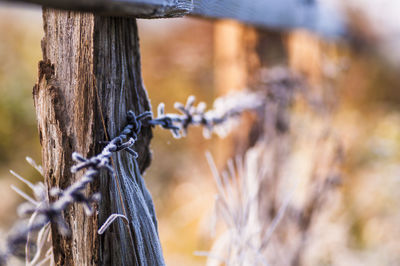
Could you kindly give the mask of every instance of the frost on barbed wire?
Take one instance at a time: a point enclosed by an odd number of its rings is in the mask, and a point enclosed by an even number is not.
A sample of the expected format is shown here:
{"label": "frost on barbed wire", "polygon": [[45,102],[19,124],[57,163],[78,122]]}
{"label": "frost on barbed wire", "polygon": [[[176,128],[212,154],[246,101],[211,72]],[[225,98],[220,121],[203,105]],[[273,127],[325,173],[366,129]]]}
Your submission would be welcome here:
{"label": "frost on barbed wire", "polygon": [[[118,136],[107,142],[101,153],[90,158],[86,158],[75,152],[71,155],[76,164],[71,169],[72,174],[84,170],[84,174],[80,179],[63,190],[59,188],[50,188],[50,195],[58,199],[53,202],[49,202],[46,186],[40,182],[34,185],[14,172],[11,173],[31,188],[35,198],[31,197],[16,187],[12,188],[27,201],[18,208],[20,216],[31,215],[28,224],[19,228],[17,233],[9,237],[7,241],[7,250],[0,255],[0,265],[4,265],[8,257],[14,253],[18,245],[26,242],[26,261],[31,263],[39,260],[40,256],[36,254],[31,262],[29,257],[30,235],[35,232],[39,232],[37,239],[41,241],[37,246],[42,246],[43,235],[50,235],[50,224],[55,224],[61,234],[68,235],[70,231],[62,213],[70,204],[77,203],[82,205],[86,215],[93,215],[92,205],[100,200],[100,193],[95,193],[86,197],[85,190],[89,184],[99,177],[101,169],[105,169],[115,178],[120,169],[114,169],[111,163],[112,154],[123,150],[132,155],[134,163],[138,155],[132,147],[136,142],[143,126],[160,126],[171,131],[174,137],[178,138],[186,135],[189,125],[203,126],[204,137],[210,137],[212,132],[224,137],[235,124],[235,117],[248,110],[254,110],[262,106],[265,102],[263,96],[257,93],[241,92],[217,99],[214,103],[214,109],[207,111],[205,103],[194,105],[195,99],[193,95],[189,97],[186,104],[176,103],[175,107],[182,114],[164,114],[164,104],[158,105],[158,118],[152,118],[152,113],[148,111],[137,115],[130,110],[127,114],[128,123]],[[128,217],[119,213],[114,213],[109,216],[99,230],[99,234],[104,233],[111,224],[118,218],[122,218],[128,225],[132,225],[133,231],[138,241],[145,235],[151,238],[151,246],[139,245],[140,262],[144,265],[163,265],[162,252],[157,233],[154,207],[151,198],[137,169],[131,165],[128,170],[131,173],[121,173],[122,183],[130,194],[127,204],[129,210]],[[27,158],[28,162],[43,175],[43,169],[31,159]],[[44,259],[49,260],[51,256],[47,254]],[[135,182],[129,181],[133,174]],[[145,221],[153,223],[151,225],[143,224]],[[135,192],[142,195],[130,195]],[[121,211],[120,205],[117,210]]]}
{"label": "frost on barbed wire", "polygon": [[171,113],[165,114],[165,107],[162,102],[158,107],[157,118],[145,122],[151,125],[157,125],[170,130],[175,138],[186,136],[189,125],[198,126],[203,126],[203,134],[205,138],[210,138],[212,133],[214,132],[221,137],[225,137],[238,122],[235,118],[244,112],[244,111],[255,110],[262,106],[265,102],[265,98],[262,94],[253,92],[244,91],[232,93],[224,97],[221,97],[215,100],[213,105],[213,109],[206,111],[206,104],[202,101],[195,107],[195,97],[193,96],[188,97],[186,105],[178,102],[173,106],[182,114],[173,114]]}
{"label": "frost on barbed wire", "polygon": [[[75,203],[79,203],[83,205],[86,215],[92,215],[93,211],[92,204],[99,201],[100,197],[99,192],[89,196],[85,195],[84,190],[88,184],[93,182],[99,175],[99,171],[103,168],[107,169],[113,176],[115,174],[111,164],[111,156],[113,152],[124,150],[137,159],[137,153],[131,147],[136,141],[142,126],[142,120],[151,116],[151,112],[146,112],[136,116],[131,110],[127,115],[128,125],[122,130],[121,134],[109,142],[102,151],[101,153],[91,158],[87,159],[77,153],[72,153],[72,159],[78,163],[72,167],[71,172],[75,173],[82,170],[87,169],[82,178],[65,189],[53,188],[50,189],[50,195],[58,197],[56,201],[50,203],[47,194],[48,188],[41,182],[33,184],[12,171],[10,172],[30,187],[33,192],[35,198],[33,198],[14,186],[11,187],[27,201],[18,207],[18,213],[22,216],[30,215],[29,223],[16,227],[16,233],[9,236],[7,240],[7,250],[0,255],[0,265],[5,265],[9,256],[14,254],[19,246],[24,243],[31,245],[29,238],[33,232],[39,232],[39,235],[43,235],[42,231],[51,223],[56,224],[61,234],[68,235],[70,231],[62,215],[63,211],[71,204]],[[43,169],[39,166],[31,159],[27,158],[28,162],[43,175]]]}

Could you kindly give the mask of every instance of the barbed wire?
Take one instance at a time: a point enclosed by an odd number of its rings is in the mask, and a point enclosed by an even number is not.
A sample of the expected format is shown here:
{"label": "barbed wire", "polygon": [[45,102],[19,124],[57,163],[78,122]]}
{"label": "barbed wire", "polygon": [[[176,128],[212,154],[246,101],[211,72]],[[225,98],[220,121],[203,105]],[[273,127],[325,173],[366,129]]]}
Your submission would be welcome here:
{"label": "barbed wire", "polygon": [[71,172],[75,173],[86,169],[84,175],[76,182],[72,184],[64,190],[57,188],[50,188],[50,195],[59,198],[53,202],[49,202],[44,184],[40,185],[34,185],[25,179],[13,172],[12,173],[29,186],[33,191],[36,196],[36,200],[32,198],[17,188],[13,189],[28,201],[19,207],[19,214],[22,216],[30,215],[36,217],[35,221],[25,228],[19,228],[17,233],[8,237],[6,245],[6,251],[0,254],[0,265],[5,265],[9,256],[15,253],[20,245],[27,242],[31,233],[40,230],[49,223],[56,224],[58,229],[62,235],[68,235],[70,231],[62,215],[63,211],[70,205],[74,203],[82,204],[86,215],[92,215],[93,211],[92,204],[99,201],[100,197],[99,192],[87,197],[84,192],[85,188],[97,178],[101,169],[107,169],[112,175],[116,175],[111,164],[111,159],[112,153],[124,150],[131,154],[135,159],[139,155],[131,148],[135,143],[141,130],[142,124],[142,120],[151,117],[151,112],[145,112],[137,116],[130,110],[127,115],[127,119],[128,123],[119,135],[110,141],[104,148],[101,153],[88,159],[76,152],[72,153],[72,158],[77,164],[71,168]]}
{"label": "barbed wire", "polygon": [[[158,107],[157,118],[152,118],[152,112],[147,111],[137,115],[132,111],[127,112],[127,124],[118,136],[107,142],[101,153],[90,158],[86,158],[74,151],[71,158],[77,163],[71,169],[72,174],[86,169],[86,171],[80,179],[65,189],[51,188],[50,195],[59,198],[53,202],[49,201],[46,186],[41,182],[35,185],[13,172],[11,173],[30,187],[35,195],[35,200],[16,187],[12,188],[27,201],[19,207],[19,215],[24,216],[31,215],[31,221],[28,226],[18,229],[17,233],[7,238],[6,251],[0,254],[0,266],[5,265],[8,258],[15,253],[22,244],[30,245],[29,240],[30,234],[40,230],[49,224],[55,224],[62,235],[70,235],[70,230],[63,216],[63,212],[70,204],[77,203],[82,205],[86,215],[93,215],[92,205],[100,200],[100,193],[95,193],[86,197],[85,192],[86,187],[98,177],[101,170],[106,169],[112,176],[116,174],[111,163],[112,154],[123,150],[132,155],[134,159],[138,158],[136,151],[132,148],[136,142],[143,126],[158,126],[171,131],[175,138],[186,136],[189,126],[203,126],[203,133],[205,137],[210,137],[212,132],[216,132],[219,136],[225,136],[232,126],[229,121],[247,110],[253,110],[259,108],[265,102],[259,94],[243,92],[215,100],[213,109],[206,112],[206,104],[202,102],[195,106],[195,96],[189,96],[186,105],[176,102],[174,106],[181,114],[165,113],[165,107],[162,102]],[[127,218],[120,214],[112,214],[98,233],[103,233],[117,217]],[[30,159],[30,163],[43,175],[43,170]]]}
{"label": "barbed wire", "polygon": [[172,134],[176,139],[187,135],[188,127],[191,126],[203,126],[203,135],[205,138],[209,138],[213,132],[223,138],[230,131],[234,124],[232,118],[236,117],[242,114],[244,111],[255,110],[264,105],[265,101],[265,97],[260,93],[243,91],[232,93],[224,97],[218,98],[214,101],[213,109],[206,111],[206,103],[201,102],[195,107],[195,96],[189,96],[185,105],[181,103],[177,102],[173,106],[181,113],[179,114],[169,113],[165,115],[165,107],[164,103],[159,104],[157,111],[157,118],[146,121],[144,123],[156,126],[161,126],[162,128],[170,130]]}

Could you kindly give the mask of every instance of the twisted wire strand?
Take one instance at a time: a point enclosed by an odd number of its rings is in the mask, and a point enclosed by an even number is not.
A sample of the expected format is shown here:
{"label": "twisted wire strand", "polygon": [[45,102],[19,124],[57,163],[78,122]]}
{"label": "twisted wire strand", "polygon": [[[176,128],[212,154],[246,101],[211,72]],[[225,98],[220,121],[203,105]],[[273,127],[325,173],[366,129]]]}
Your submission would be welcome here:
{"label": "twisted wire strand", "polygon": [[159,126],[170,131],[175,138],[180,138],[187,135],[187,133],[189,126],[203,126],[203,134],[205,138],[209,138],[213,132],[223,137],[229,132],[233,124],[228,122],[232,119],[242,114],[244,111],[255,110],[263,106],[265,102],[265,97],[259,93],[243,91],[244,92],[238,92],[216,99],[214,103],[213,109],[206,111],[206,104],[202,102],[195,106],[195,96],[189,96],[185,105],[176,101],[174,107],[181,113],[179,114],[170,113],[165,115],[165,107],[164,103],[159,104],[157,111],[157,118],[145,121],[145,123],[154,126]]}
{"label": "twisted wire strand", "polygon": [[[210,137],[213,131],[222,136],[229,130],[229,126],[218,131],[218,127],[222,126],[227,123],[230,119],[238,116],[246,110],[255,110],[264,104],[263,97],[255,93],[244,92],[218,99],[214,103],[214,109],[206,111],[206,104],[202,102],[195,106],[195,96],[190,96],[185,104],[175,102],[174,106],[181,114],[165,113],[165,108],[162,102],[158,107],[157,118],[152,118],[152,112],[147,111],[137,115],[132,111],[127,111],[127,124],[118,136],[107,142],[101,153],[90,158],[86,158],[76,152],[72,153],[72,158],[76,163],[71,169],[72,174],[86,169],[83,176],[64,190],[57,188],[50,188],[50,195],[59,198],[51,203],[47,197],[46,188],[42,182],[42,186],[29,185],[37,198],[33,199],[20,190],[14,187],[14,190],[28,201],[20,206],[20,215],[36,215],[35,221],[15,234],[8,237],[7,242],[7,251],[0,253],[0,266],[5,265],[8,258],[15,253],[20,245],[27,242],[31,233],[39,231],[49,223],[56,224],[61,234],[66,235],[71,233],[62,215],[63,211],[70,205],[74,203],[82,204],[86,215],[93,215],[92,205],[100,200],[100,193],[95,193],[87,197],[84,192],[85,188],[97,178],[101,169],[105,169],[115,176],[115,172],[111,164],[111,157],[113,153],[124,150],[137,159],[138,155],[132,147],[136,142],[143,126],[158,126],[171,131],[175,138],[186,136],[189,126],[203,126],[203,136]],[[102,234],[117,217],[124,216],[120,214],[113,214],[110,220],[100,228]],[[43,168],[29,161],[43,176]],[[30,183],[13,172],[12,173],[25,182]]]}
{"label": "twisted wire strand", "polygon": [[[137,116],[130,110],[127,115],[127,119],[128,123],[119,135],[110,141],[103,149],[101,153],[90,158],[85,158],[77,152],[72,153],[72,158],[77,164],[71,168],[71,172],[75,173],[86,169],[85,173],[80,179],[63,190],[56,188],[50,189],[50,195],[59,198],[53,202],[49,202],[44,184],[41,186],[30,185],[35,195],[39,195],[36,200],[33,199],[17,188],[13,189],[28,201],[28,203],[22,204],[19,209],[20,215],[37,215],[35,221],[28,226],[23,228],[19,228],[18,233],[9,236],[7,240],[7,250],[0,255],[0,265],[5,265],[8,258],[15,253],[20,245],[26,243],[31,233],[38,231],[49,223],[56,224],[61,234],[66,235],[71,233],[62,215],[63,211],[71,204],[75,203],[82,204],[86,215],[92,215],[93,211],[92,204],[98,202],[100,198],[99,192],[89,196],[85,195],[84,191],[88,184],[92,183],[99,175],[100,170],[104,168],[114,175],[115,173],[111,165],[111,159],[112,153],[124,150],[137,159],[138,155],[131,147],[135,144],[142,127],[142,120],[151,118],[152,112],[145,112]],[[25,182],[29,182],[13,172],[12,173]]]}

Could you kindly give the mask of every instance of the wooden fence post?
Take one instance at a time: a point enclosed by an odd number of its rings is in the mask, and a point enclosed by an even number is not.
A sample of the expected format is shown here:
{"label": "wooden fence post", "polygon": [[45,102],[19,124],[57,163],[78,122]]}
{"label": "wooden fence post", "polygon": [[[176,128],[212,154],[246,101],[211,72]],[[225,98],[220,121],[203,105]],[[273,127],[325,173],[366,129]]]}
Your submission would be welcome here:
{"label": "wooden fence post", "polygon": [[[127,111],[132,110],[137,114],[150,109],[148,99],[142,83],[137,28],[135,18],[104,17],[90,13],[56,10],[43,8],[43,18],[45,35],[42,41],[43,59],[39,64],[38,81],[33,90],[33,94],[38,122],[46,184],[50,187],[65,188],[82,176],[82,174],[71,174],[70,169],[72,165],[71,154],[76,151],[88,158],[99,152],[104,145],[99,142],[116,136],[125,125]],[[100,239],[97,234],[98,224],[104,221],[116,205],[115,201],[121,200],[121,195],[112,195],[108,186],[119,183],[108,174],[102,174],[101,181],[90,186],[86,193],[102,192],[102,200],[99,215],[86,216],[81,206],[71,205],[63,214],[71,230],[71,237],[61,236],[56,227],[52,225],[53,249],[56,265],[135,265],[137,260],[132,241],[117,233],[119,227],[112,227],[109,233]],[[142,129],[135,150],[139,153],[138,164],[141,173],[150,164],[149,142],[152,136],[150,128]],[[123,161],[127,155],[123,154],[113,158],[118,167],[125,167]],[[120,253],[122,249],[128,249],[130,245],[133,248],[129,255]],[[117,242],[113,237],[118,238]]]}
{"label": "wooden fence post", "polygon": [[[262,162],[272,168],[259,179],[258,196],[258,213],[262,230],[267,232],[276,219],[281,223],[268,242],[269,249],[265,248],[263,255],[272,265],[299,265],[308,264],[304,260],[307,243],[310,232],[316,228],[316,220],[323,216],[328,197],[333,198],[335,189],[340,183],[340,173],[339,169],[342,162],[341,144],[336,137],[330,123],[337,97],[334,92],[327,92],[328,85],[323,76],[323,53],[328,51],[315,36],[303,32],[284,34],[257,29],[257,42],[254,51],[259,59],[258,67],[253,67],[248,79],[251,86],[268,92],[269,97],[267,101],[264,117],[254,128],[264,142],[261,146],[266,152],[268,159]],[[278,219],[280,211],[286,209],[284,216]],[[301,167],[294,166],[298,156]],[[282,190],[283,186],[289,187],[293,184],[290,190]],[[291,71],[302,74],[302,78],[295,74]],[[284,250],[281,256],[275,252]],[[288,194],[282,197],[282,191]],[[274,69],[270,66],[281,66]],[[287,180],[296,180],[291,183]]]}

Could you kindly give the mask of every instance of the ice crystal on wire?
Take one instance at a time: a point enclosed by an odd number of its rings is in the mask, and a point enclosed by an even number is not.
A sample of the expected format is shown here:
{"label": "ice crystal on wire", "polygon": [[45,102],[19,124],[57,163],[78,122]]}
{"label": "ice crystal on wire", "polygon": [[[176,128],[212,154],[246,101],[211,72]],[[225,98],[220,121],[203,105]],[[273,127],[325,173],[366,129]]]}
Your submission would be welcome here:
{"label": "ice crystal on wire", "polygon": [[239,93],[233,93],[225,97],[218,98],[214,103],[213,109],[206,111],[206,105],[204,102],[200,102],[196,107],[195,102],[195,96],[189,96],[185,105],[178,102],[173,106],[181,113],[179,114],[169,113],[165,115],[165,107],[162,102],[158,107],[158,114],[157,118],[146,121],[147,124],[160,126],[165,129],[169,129],[175,138],[186,136],[189,125],[198,126],[203,126],[203,133],[204,137],[209,138],[213,132],[222,137],[226,136],[235,124],[235,118],[245,111],[254,110],[260,107],[264,104],[264,97],[258,93],[248,92],[241,92]]}

